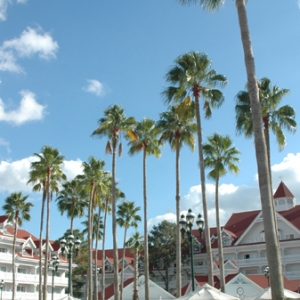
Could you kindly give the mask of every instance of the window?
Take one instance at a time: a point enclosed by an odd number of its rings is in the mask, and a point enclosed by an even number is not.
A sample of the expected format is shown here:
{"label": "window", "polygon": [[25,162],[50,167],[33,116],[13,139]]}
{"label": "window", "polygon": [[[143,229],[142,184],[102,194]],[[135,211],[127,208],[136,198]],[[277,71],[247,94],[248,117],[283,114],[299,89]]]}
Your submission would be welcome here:
{"label": "window", "polygon": [[17,292],[26,292],[26,290],[25,286],[19,285],[17,287]]}
{"label": "window", "polygon": [[293,204],[293,200],[289,198],[288,201],[287,199],[288,204]]}
{"label": "window", "polygon": [[5,248],[0,248],[0,253],[7,253],[8,251],[7,250],[9,249]]}
{"label": "window", "polygon": [[250,257],[249,253],[248,255],[247,253],[244,257],[245,259],[249,259]]}
{"label": "window", "polygon": [[25,268],[18,268],[18,273],[25,274],[27,273]]}
{"label": "window", "polygon": [[286,234],[286,239],[294,239],[294,234],[288,234],[287,236]]}
{"label": "window", "polygon": [[5,266],[1,266],[0,268],[0,272],[6,272],[6,267]]}

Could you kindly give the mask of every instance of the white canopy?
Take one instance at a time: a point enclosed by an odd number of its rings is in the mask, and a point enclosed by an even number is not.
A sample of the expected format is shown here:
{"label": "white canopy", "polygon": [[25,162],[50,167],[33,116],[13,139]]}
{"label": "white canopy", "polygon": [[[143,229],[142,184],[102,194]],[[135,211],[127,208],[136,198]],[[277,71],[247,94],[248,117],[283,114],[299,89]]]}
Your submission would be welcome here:
{"label": "white canopy", "polygon": [[[271,287],[267,287],[269,288],[264,289],[259,296],[258,296],[253,299],[258,300],[268,300],[272,299],[271,291]],[[284,294],[285,298],[292,299],[300,299],[300,294],[298,293],[296,293],[286,289],[284,289]]]}
{"label": "white canopy", "polygon": [[59,300],[81,300],[70,295],[67,295],[62,298]]}
{"label": "white canopy", "polygon": [[[149,288],[150,300],[171,300],[175,299],[175,296],[174,296],[153,282],[153,281],[149,280]],[[144,275],[143,275],[139,277],[138,284],[138,294],[139,300],[144,300],[145,298],[145,280]],[[123,289],[123,300],[132,300],[133,292],[133,282],[132,282]],[[108,300],[113,300],[115,296],[111,296]]]}
{"label": "white canopy", "polygon": [[213,287],[208,284],[204,284],[204,285],[200,287],[201,288],[197,290],[176,299],[185,300],[239,300],[239,298],[234,297],[234,296],[223,293],[217,289]]}

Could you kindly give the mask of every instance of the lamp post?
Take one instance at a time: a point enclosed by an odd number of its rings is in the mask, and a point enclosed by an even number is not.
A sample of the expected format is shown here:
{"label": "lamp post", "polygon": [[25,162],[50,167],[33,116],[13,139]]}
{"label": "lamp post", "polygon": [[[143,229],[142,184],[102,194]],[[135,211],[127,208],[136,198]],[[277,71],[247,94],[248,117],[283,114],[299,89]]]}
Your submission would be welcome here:
{"label": "lamp post", "polygon": [[[52,268],[52,292],[51,299],[53,300],[54,298],[54,278],[57,272],[57,271],[59,264],[59,259],[58,257],[54,255],[53,257],[52,255],[52,259],[53,260],[49,261],[49,267],[51,266]],[[50,265],[52,264],[52,266]]]}
{"label": "lamp post", "polygon": [[269,268],[267,265],[264,269],[264,274],[268,281],[268,288],[269,286]]}
{"label": "lamp post", "polygon": [[0,283],[1,295],[1,300],[2,300],[2,291],[4,286],[4,282],[2,279]]}
{"label": "lamp post", "polygon": [[71,293],[72,275],[72,256],[73,248],[75,248],[75,256],[77,256],[78,255],[79,247],[81,243],[82,242],[78,239],[77,238],[74,242],[74,237],[71,233],[67,238],[67,242],[64,238],[60,241],[61,251],[63,255],[65,251],[67,248],[68,254],[67,256],[69,264],[69,269],[68,288],[68,294],[72,296]]}
{"label": "lamp post", "polygon": [[[194,236],[192,234],[192,229],[195,217],[195,215],[193,214],[191,209],[189,209],[187,215],[181,215],[181,219],[179,222],[180,229],[182,236],[183,239],[185,234],[187,234],[189,240],[190,248],[191,272],[192,278],[192,291],[196,290],[195,289],[194,276],[194,269],[193,240]],[[201,215],[199,213],[196,223],[198,227],[200,238],[202,238],[202,236],[204,225],[204,220]]]}

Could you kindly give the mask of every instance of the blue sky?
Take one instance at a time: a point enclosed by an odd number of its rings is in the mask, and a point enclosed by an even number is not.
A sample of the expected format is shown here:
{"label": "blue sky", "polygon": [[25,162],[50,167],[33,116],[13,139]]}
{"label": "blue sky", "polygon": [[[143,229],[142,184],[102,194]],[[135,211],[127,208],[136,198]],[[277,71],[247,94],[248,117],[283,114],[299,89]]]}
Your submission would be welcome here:
{"label": "blue sky", "polygon": [[[92,155],[105,161],[107,170],[111,171],[111,156],[107,156],[104,151],[106,140],[91,138],[92,131],[97,128],[97,122],[109,105],[116,104],[123,106],[127,116],[134,116],[138,121],[145,117],[157,120],[160,113],[168,109],[161,99],[161,91],[166,87],[165,74],[179,55],[191,51],[205,52],[212,60],[214,69],[228,77],[228,85],[224,88],[225,102],[219,110],[214,110],[211,120],[203,120],[203,140],[215,132],[230,136],[241,153],[238,176],[230,174],[221,179],[220,197],[222,225],[234,211],[261,209],[256,175],[257,171],[253,142],[236,135],[234,107],[236,94],[245,87],[246,77],[236,9],[233,1],[227,1],[218,13],[206,13],[198,6],[183,6],[174,0],[154,1],[131,0],[127,1],[70,1],[0,0],[0,159],[0,205],[9,193],[19,191],[29,195],[34,205],[32,220],[23,227],[38,237],[41,195],[31,193],[31,186],[26,185],[30,163],[33,159],[33,153],[39,152],[45,144],[59,149],[65,160],[64,169],[70,180],[80,172],[81,163]],[[296,119],[299,124],[300,98],[299,84],[300,72],[299,46],[300,42],[300,12],[297,0],[265,0],[261,1],[248,1],[247,10],[258,78],[269,77],[276,86],[290,89],[290,94],[280,103],[292,105],[298,114]],[[149,228],[164,219],[175,220],[175,155],[166,144],[160,159],[148,157],[148,176]],[[295,134],[286,133],[288,145],[279,153],[275,140],[271,136],[273,187],[274,190],[282,179],[300,202],[300,130]],[[192,208],[195,213],[202,213],[199,168],[196,154],[183,148],[181,158],[181,207],[183,211]],[[124,154],[117,162],[117,178],[127,200],[134,201],[143,209],[142,170],[142,155],[128,156],[126,142],[124,141]],[[55,200],[51,207],[51,238],[56,239],[69,227],[69,221],[57,212]],[[207,180],[208,203],[211,227],[215,225],[214,202],[214,182]],[[123,231],[118,232],[121,247]],[[79,219],[75,227],[82,228]],[[112,243],[109,239],[106,246],[110,247]],[[111,228],[109,219],[108,236]]]}

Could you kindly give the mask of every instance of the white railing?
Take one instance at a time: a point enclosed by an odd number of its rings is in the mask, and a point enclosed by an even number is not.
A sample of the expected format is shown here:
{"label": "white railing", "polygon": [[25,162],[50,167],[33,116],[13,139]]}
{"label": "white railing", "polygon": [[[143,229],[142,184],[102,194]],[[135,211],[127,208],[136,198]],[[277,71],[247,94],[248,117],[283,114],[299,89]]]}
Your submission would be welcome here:
{"label": "white railing", "polygon": [[[38,292],[16,292],[16,300],[38,300]],[[11,300],[12,298],[12,292],[8,291],[3,291],[2,294],[2,300]],[[54,293],[53,295],[53,299],[58,300],[64,297],[66,295],[64,294],[58,293]],[[47,299],[51,299],[52,298],[52,294],[50,293],[48,293]]]}

